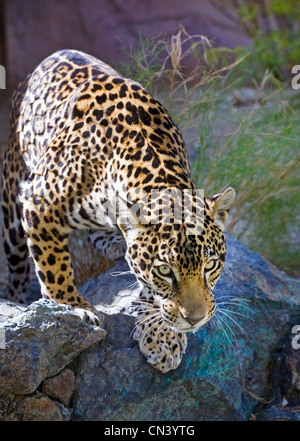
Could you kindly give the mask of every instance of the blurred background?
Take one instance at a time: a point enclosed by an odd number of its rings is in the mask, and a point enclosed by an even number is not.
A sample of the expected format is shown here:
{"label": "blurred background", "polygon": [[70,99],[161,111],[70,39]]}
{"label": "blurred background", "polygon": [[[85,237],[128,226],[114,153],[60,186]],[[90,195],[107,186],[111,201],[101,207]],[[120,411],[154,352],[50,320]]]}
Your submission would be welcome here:
{"label": "blurred background", "polygon": [[182,0],[84,0],[53,0],[49,1],[39,0],[1,0],[1,31],[0,64],[7,66],[9,84],[13,87],[44,58],[54,51],[63,48],[72,48],[85,51],[114,65],[121,60],[127,60],[123,52],[124,48],[138,45],[140,36],[151,37],[164,33],[171,34],[182,24],[190,34],[202,34],[214,39],[221,46],[232,47],[249,44],[251,40],[235,9],[242,2],[230,0],[215,1],[211,0],[186,0],[183,5]]}
{"label": "blurred background", "polygon": [[[300,127],[299,123],[300,89],[293,89],[291,68],[300,63],[300,0],[173,0],[50,0],[0,0],[0,64],[6,68],[6,90],[0,89],[0,163],[9,134],[9,101],[13,90],[37,64],[54,51],[65,48],[79,49],[95,56],[110,64],[121,73],[140,82],[161,101],[165,104],[184,135],[191,164],[193,177],[200,188],[204,188],[207,195],[218,192],[230,185],[236,189],[238,197],[228,224],[229,232],[293,277],[300,277],[299,191]],[[85,234],[77,233],[70,239],[77,282],[81,284],[90,277],[95,276],[112,264],[99,257],[88,245]],[[7,275],[2,245],[0,243],[0,293],[5,291]]]}

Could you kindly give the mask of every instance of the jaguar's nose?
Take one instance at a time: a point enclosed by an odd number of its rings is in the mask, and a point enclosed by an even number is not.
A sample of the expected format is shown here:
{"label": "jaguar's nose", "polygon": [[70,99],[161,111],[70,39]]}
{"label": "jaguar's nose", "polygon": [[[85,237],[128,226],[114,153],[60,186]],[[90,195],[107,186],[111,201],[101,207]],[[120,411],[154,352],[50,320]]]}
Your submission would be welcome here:
{"label": "jaguar's nose", "polygon": [[201,321],[205,318],[205,315],[204,315],[201,317],[196,319],[192,319],[188,317],[186,319],[190,325],[191,324],[193,326],[200,322]]}
{"label": "jaguar's nose", "polygon": [[195,326],[196,324],[200,322],[205,318],[206,314],[205,312],[203,315],[203,312],[199,314],[193,313],[195,314],[190,313],[190,315],[184,308],[180,308],[180,312],[182,316],[191,326]]}

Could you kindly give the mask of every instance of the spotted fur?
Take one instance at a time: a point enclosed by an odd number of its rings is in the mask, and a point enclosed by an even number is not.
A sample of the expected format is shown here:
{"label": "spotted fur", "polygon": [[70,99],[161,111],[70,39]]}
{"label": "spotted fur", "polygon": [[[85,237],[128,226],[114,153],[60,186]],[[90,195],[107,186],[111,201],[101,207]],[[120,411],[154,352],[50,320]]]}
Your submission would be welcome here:
{"label": "spotted fur", "polygon": [[[117,259],[125,255],[131,270],[136,276],[142,287],[141,296],[137,306],[138,316],[134,335],[148,361],[163,372],[178,367],[186,346],[186,332],[195,331],[213,316],[215,309],[213,288],[222,270],[226,253],[223,226],[234,198],[234,192],[231,188],[210,198],[201,198],[192,180],[184,142],[178,129],[165,108],[138,83],[122,77],[109,66],[93,57],[77,51],[65,50],[53,54],[42,62],[19,86],[12,99],[11,116],[11,133],[3,164],[2,202],[4,217],[4,246],[9,268],[9,285],[7,298],[26,304],[29,276],[28,251],[33,260],[43,296],[72,306],[94,323],[98,323],[96,311],[78,292],[75,286],[68,246],[68,236],[73,229],[89,229],[91,241],[100,252],[110,258]],[[175,217],[177,207],[182,205],[185,191],[184,216]],[[195,212],[201,207],[200,223],[195,223]],[[145,202],[145,196],[153,195],[153,190],[156,196]],[[168,220],[163,216],[166,212],[172,215]]]}

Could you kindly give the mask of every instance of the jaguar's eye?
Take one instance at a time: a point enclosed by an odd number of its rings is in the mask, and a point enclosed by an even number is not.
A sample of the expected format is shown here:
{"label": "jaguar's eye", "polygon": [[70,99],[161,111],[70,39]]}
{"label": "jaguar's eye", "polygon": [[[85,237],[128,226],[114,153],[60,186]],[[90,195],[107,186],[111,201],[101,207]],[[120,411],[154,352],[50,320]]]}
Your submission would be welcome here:
{"label": "jaguar's eye", "polygon": [[215,262],[214,260],[210,260],[210,261],[206,263],[205,268],[206,270],[210,270],[214,267],[215,263]]}
{"label": "jaguar's eye", "polygon": [[160,265],[158,268],[159,273],[163,276],[167,276],[171,274],[172,270],[171,269],[168,265]]}

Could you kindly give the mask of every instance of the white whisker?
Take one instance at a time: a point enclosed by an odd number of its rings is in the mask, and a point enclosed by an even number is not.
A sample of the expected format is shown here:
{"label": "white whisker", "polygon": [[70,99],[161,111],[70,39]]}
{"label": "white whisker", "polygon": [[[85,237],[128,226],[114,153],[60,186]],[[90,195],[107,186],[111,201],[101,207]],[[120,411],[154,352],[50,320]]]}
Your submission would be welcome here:
{"label": "white whisker", "polygon": [[152,325],[148,328],[145,328],[143,333],[140,339],[141,342],[143,342],[145,335],[151,331],[154,327],[160,323],[160,321],[164,321],[163,320],[160,314],[160,316],[158,317],[156,317],[148,322],[151,323],[152,321]]}
{"label": "white whisker", "polygon": [[222,323],[224,323],[228,329],[229,329],[235,340],[235,336],[233,331],[224,318],[218,316],[218,315],[214,316],[216,317],[219,327],[220,327],[224,334],[227,338],[230,343],[232,343],[232,341],[229,337]]}
{"label": "white whisker", "polygon": [[131,271],[123,271],[125,272],[120,271],[116,271],[114,272],[110,272],[106,275],[110,275],[114,277],[122,276],[128,274],[132,274]]}
{"label": "white whisker", "polygon": [[231,298],[231,299],[219,301],[221,299],[217,299],[216,302],[216,303],[220,304],[224,303],[228,303],[229,302],[233,304],[240,305],[238,304],[244,305],[248,307],[249,307],[249,306],[251,302],[246,302],[245,300],[241,299],[237,299]]}
{"label": "white whisker", "polygon": [[251,341],[248,335],[245,331],[239,324],[236,320],[235,320],[226,312],[221,309],[219,309],[219,312],[223,314],[235,324],[242,332],[248,339],[250,341]]}
{"label": "white whisker", "polygon": [[232,309],[218,308],[219,311],[223,311],[234,314],[240,316],[244,317],[250,320],[254,321],[253,318],[249,317],[246,315],[236,311],[230,310]]}
{"label": "white whisker", "polygon": [[139,282],[137,280],[131,284],[128,286],[127,285],[127,289],[129,289],[133,290],[136,285],[138,285]]}
{"label": "white whisker", "polygon": [[164,320],[162,317],[162,322],[160,326],[157,331],[157,335],[158,334],[161,332],[161,328],[162,328],[166,325]]}
{"label": "white whisker", "polygon": [[[155,313],[150,315],[144,316],[139,319],[136,320],[137,324],[143,324],[145,322],[149,321],[149,322],[153,320],[153,318],[161,316],[161,314],[160,313],[156,311]],[[149,319],[150,316],[150,321]]]}
{"label": "white whisker", "polygon": [[[143,315],[147,312],[151,313],[152,311],[156,313],[160,314],[160,311],[156,308],[146,307],[148,308],[142,309],[137,309],[137,311],[136,311],[138,315],[140,314],[144,314]],[[152,313],[151,315],[153,315]]]}
{"label": "white whisker", "polygon": [[225,301],[229,301],[231,302],[244,304],[248,306],[252,301],[248,299],[242,298],[237,298],[230,296],[221,296],[216,298],[216,303],[221,303],[220,300]]}
{"label": "white whisker", "polygon": [[209,323],[209,324],[212,328],[215,327],[215,328],[219,326],[218,325],[216,319],[216,315],[214,314],[211,318],[208,323]]}
{"label": "white whisker", "polygon": [[138,314],[140,314],[144,313],[148,311],[150,312],[151,311],[160,312],[160,309],[155,306],[156,305],[150,304],[134,304],[132,301],[131,307],[136,310]]}
{"label": "white whisker", "polygon": [[229,305],[242,308],[245,309],[246,309],[252,313],[253,312],[253,308],[251,308],[248,306],[242,303],[233,302],[229,301],[225,301],[227,302],[219,302],[217,303],[217,307],[221,305],[225,305],[225,306]]}
{"label": "white whisker", "polygon": [[231,295],[224,295],[222,296],[218,296],[216,300],[217,300],[225,298],[232,300],[241,301],[241,300],[247,302],[251,302],[251,300],[250,299],[242,298],[234,297]]}
{"label": "white whisker", "polygon": [[[220,303],[229,301],[235,303],[242,303],[248,305],[252,302],[250,301],[245,300],[247,299],[232,298],[224,299],[219,298],[215,300],[217,301],[215,302]],[[222,300],[222,302],[219,302],[219,300]]]}
{"label": "white whisker", "polygon": [[143,317],[141,319],[137,320],[131,332],[130,336],[132,336],[133,332],[137,329],[138,326],[141,326],[146,323],[150,323],[156,320],[161,317],[161,315],[160,313],[156,313],[156,314],[151,315],[151,319],[149,321],[149,316]]}
{"label": "white whisker", "polygon": [[136,299],[138,300],[135,300],[131,303],[137,304],[141,304],[152,305],[152,306],[154,305],[154,301],[150,301],[152,302],[146,300],[140,299]]}

